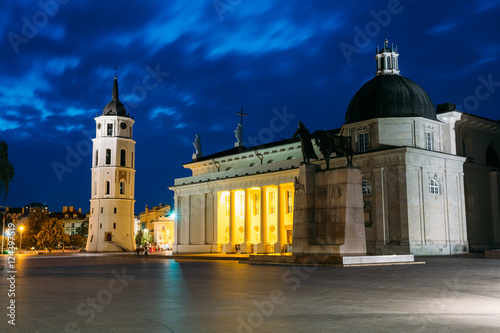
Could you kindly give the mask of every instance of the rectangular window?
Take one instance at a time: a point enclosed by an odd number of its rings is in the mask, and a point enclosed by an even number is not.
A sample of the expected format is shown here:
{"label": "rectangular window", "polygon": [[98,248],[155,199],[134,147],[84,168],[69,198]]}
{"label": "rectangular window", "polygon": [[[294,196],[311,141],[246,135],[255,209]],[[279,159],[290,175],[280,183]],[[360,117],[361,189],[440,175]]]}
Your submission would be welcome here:
{"label": "rectangular window", "polygon": [[95,166],[99,165],[98,164],[98,150],[96,150],[95,155]]}
{"label": "rectangular window", "polygon": [[107,165],[111,164],[111,149],[106,149],[106,163]]}
{"label": "rectangular window", "polygon": [[116,223],[113,223],[113,229],[116,229]]}
{"label": "rectangular window", "polygon": [[428,150],[432,151],[433,149],[433,137],[432,132],[425,132],[426,148]]}
{"label": "rectangular window", "polygon": [[238,210],[237,214],[241,217],[245,216],[244,215],[244,198],[243,194],[239,194],[237,198],[237,206]]}
{"label": "rectangular window", "polygon": [[287,214],[289,214],[293,213],[293,194],[292,190],[287,190],[286,193],[287,210]]}
{"label": "rectangular window", "polygon": [[120,166],[125,166],[126,164],[126,151],[127,150],[123,149],[121,151]]}
{"label": "rectangular window", "polygon": [[101,213],[103,213],[103,207],[101,207]]}
{"label": "rectangular window", "polygon": [[230,195],[226,195],[225,198],[225,208],[226,214],[224,215],[229,216],[230,214]]}
{"label": "rectangular window", "polygon": [[271,192],[269,192],[269,214],[275,214],[276,210],[275,197],[275,192],[273,191]]}
{"label": "rectangular window", "polygon": [[113,134],[113,124],[107,124],[107,134],[108,136],[112,136]]}
{"label": "rectangular window", "polygon": [[358,136],[358,151],[361,152],[365,152],[369,150],[369,141],[368,132],[363,132],[365,133],[359,133]]}
{"label": "rectangular window", "polygon": [[115,206],[114,210],[114,214],[118,213],[117,212],[117,208]]}
{"label": "rectangular window", "polygon": [[255,216],[260,214],[260,195],[256,193],[254,193],[253,196],[253,215]]}

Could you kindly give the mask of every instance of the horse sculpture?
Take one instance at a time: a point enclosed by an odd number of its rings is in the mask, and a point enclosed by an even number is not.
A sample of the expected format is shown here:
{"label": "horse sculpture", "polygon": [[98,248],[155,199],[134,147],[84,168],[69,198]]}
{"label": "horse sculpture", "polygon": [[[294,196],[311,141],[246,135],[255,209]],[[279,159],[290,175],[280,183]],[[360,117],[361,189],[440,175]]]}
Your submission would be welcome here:
{"label": "horse sculpture", "polygon": [[316,145],[318,146],[325,160],[327,171],[329,168],[330,156],[334,151],[337,156],[345,156],[347,161],[345,166],[352,166],[353,151],[351,141],[351,137],[333,134],[329,132],[323,130],[319,130],[314,132],[315,140]]}

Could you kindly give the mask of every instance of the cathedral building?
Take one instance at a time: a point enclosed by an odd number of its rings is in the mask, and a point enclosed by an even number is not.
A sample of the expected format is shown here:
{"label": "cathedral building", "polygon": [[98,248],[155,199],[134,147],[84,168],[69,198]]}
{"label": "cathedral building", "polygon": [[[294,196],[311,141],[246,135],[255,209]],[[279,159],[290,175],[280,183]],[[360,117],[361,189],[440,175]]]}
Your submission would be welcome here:
{"label": "cathedral building", "polygon": [[[386,40],[383,48],[376,52],[377,75],[363,85],[353,97],[346,112],[345,123],[340,130],[330,131],[351,137],[354,152],[353,165],[361,169],[367,253],[372,254],[398,254],[437,255],[456,254],[500,247],[500,161],[500,122],[456,111],[453,104],[441,104],[435,107],[428,95],[418,84],[400,74],[397,48],[390,47]],[[300,142],[292,138],[256,147],[245,147],[237,143],[234,148],[206,156],[196,153],[184,167],[192,171],[192,176],[175,180],[175,185],[169,188],[175,192],[175,210],[177,214],[173,252],[282,253],[293,251],[294,184],[299,176],[299,164],[303,162]],[[345,166],[345,158],[333,156],[330,161],[330,168]],[[313,162],[325,168],[325,161],[316,145],[316,153],[319,159]]]}
{"label": "cathedral building", "polygon": [[90,206],[89,230],[86,249],[89,252],[131,251],[135,250],[134,227],[134,203],[135,173],[134,164],[135,142],[132,138],[132,129],[134,121],[127,112],[124,106],[119,100],[118,83],[115,77],[111,101],[104,108],[103,113],[95,118],[96,124],[96,136],[93,141],[92,180]]}

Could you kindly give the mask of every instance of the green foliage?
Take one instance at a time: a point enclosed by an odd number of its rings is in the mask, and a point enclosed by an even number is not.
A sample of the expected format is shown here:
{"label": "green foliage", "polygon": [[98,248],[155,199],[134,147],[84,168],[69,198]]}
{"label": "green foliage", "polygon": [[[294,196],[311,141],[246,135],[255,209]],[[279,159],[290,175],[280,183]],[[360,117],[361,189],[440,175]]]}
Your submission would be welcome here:
{"label": "green foliage", "polygon": [[0,191],[3,191],[4,196],[4,200],[6,200],[9,188],[9,185],[14,176],[14,169],[13,164],[9,162],[8,153],[8,146],[5,141],[1,141],[0,144]]}
{"label": "green foliage", "polygon": [[140,245],[142,240],[143,234],[142,230],[139,230],[135,236],[135,243],[138,245]]}
{"label": "green foliage", "polygon": [[145,233],[141,230],[139,230],[135,237],[136,243],[142,246],[146,246],[148,244],[146,243],[152,244],[154,240],[153,236],[151,234],[147,233]]}
{"label": "green foliage", "polygon": [[88,236],[89,224],[89,220],[87,219],[83,221],[80,226],[76,229],[76,233],[79,235],[87,237]]}
{"label": "green foliage", "polygon": [[40,232],[36,235],[37,241],[37,245],[41,248],[47,248],[50,250],[54,248],[59,245],[59,243],[69,244],[69,236],[65,232],[61,221],[60,221],[55,218],[51,218],[42,225]]}
{"label": "green foliage", "polygon": [[[42,226],[50,220],[47,214],[43,212],[39,209],[34,209],[29,215],[25,222],[23,223],[24,229],[22,233],[22,245],[23,249],[32,248],[38,248],[37,243],[38,242],[37,237],[38,234],[41,230]],[[16,232],[15,236],[16,244],[20,244],[20,234],[19,228],[16,228]]]}
{"label": "green foliage", "polygon": [[87,236],[84,236],[79,234],[69,235],[69,241],[68,246],[72,246],[78,248],[82,248],[86,246],[87,238]]}

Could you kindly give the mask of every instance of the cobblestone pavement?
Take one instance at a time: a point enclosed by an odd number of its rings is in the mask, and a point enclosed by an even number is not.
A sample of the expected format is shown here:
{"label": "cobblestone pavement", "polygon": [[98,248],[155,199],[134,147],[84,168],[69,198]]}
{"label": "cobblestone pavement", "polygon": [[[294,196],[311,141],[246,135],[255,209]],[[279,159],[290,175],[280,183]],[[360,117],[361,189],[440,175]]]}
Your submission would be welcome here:
{"label": "cobblestone pavement", "polygon": [[[232,260],[167,260],[161,256],[146,255],[90,254],[66,255],[23,255],[16,257],[15,274],[8,273],[7,255],[0,256],[0,273],[3,277],[0,282],[0,306],[3,310],[0,332],[242,332],[492,332],[500,332],[500,260],[430,257],[416,259],[427,263],[422,265],[364,267],[264,266],[241,264]],[[11,300],[15,301],[15,326],[8,323],[12,314]],[[8,296],[13,287],[16,295]]]}

